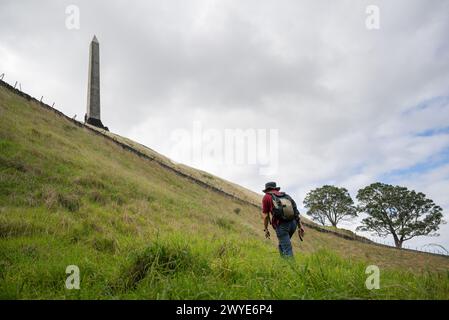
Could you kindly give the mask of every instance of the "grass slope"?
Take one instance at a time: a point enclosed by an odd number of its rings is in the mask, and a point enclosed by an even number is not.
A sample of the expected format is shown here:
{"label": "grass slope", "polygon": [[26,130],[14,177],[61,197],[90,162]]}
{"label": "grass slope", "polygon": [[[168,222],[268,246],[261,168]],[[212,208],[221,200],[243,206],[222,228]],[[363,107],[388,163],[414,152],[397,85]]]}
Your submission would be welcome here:
{"label": "grass slope", "polygon": [[[305,242],[295,241],[295,261],[284,261],[278,257],[275,240],[264,240],[258,208],[203,187],[163,167],[156,162],[141,158],[103,137],[83,128],[0,86],[0,298],[49,298],[53,299],[110,298],[180,299],[281,298],[291,299],[306,298],[364,298],[377,299],[400,298],[449,299],[449,258],[395,250],[343,239],[308,228]],[[365,269],[370,263],[381,267],[381,290],[367,290]],[[66,270],[67,265],[77,265],[81,272],[81,290],[65,290]],[[233,194],[238,194],[243,188],[213,177],[213,181]],[[186,168],[199,177],[206,173]]]}

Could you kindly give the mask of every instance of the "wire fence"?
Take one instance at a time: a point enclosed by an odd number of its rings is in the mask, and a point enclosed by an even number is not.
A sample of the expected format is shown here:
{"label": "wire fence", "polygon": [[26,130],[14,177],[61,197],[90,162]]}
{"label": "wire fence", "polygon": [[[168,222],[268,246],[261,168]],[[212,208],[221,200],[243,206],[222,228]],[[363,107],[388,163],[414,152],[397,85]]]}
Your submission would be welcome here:
{"label": "wire fence", "polygon": [[[414,251],[432,254],[437,255],[449,256],[449,252],[446,248],[439,244],[431,243],[419,246],[417,245],[411,245],[404,243],[402,246],[401,250]],[[363,236],[370,241],[376,244],[397,249],[395,244],[393,241],[385,239],[386,240],[371,237],[367,236]]]}
{"label": "wire fence", "polygon": [[[24,92],[22,88],[22,83],[18,81],[15,81],[13,85],[9,83],[5,80],[6,76],[6,74],[5,73],[1,73],[0,76],[0,81],[8,85],[14,89],[19,91],[27,96],[30,96]],[[41,103],[45,104],[43,95],[42,94],[40,100],[36,99],[38,98],[34,98],[35,100],[40,102]],[[51,108],[55,108],[55,102],[53,102],[51,106]],[[30,97],[32,98],[31,95]],[[76,115],[75,116],[76,118]]]}

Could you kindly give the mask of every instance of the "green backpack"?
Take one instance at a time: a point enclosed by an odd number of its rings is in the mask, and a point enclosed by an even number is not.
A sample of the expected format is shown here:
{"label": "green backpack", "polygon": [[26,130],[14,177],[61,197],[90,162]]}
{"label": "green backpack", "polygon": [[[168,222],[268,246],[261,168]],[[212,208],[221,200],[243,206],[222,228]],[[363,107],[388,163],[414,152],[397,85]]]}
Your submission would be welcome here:
{"label": "green backpack", "polygon": [[286,221],[290,221],[294,220],[299,213],[297,210],[295,203],[291,197],[285,193],[280,193],[280,195],[271,194],[272,199],[273,203],[273,216],[279,219]]}

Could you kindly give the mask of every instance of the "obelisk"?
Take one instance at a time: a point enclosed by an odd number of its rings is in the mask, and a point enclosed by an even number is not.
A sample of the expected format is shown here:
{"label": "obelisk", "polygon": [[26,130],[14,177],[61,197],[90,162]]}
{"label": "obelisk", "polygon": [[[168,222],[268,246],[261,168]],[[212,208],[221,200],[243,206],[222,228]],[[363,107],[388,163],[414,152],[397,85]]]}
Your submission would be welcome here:
{"label": "obelisk", "polygon": [[99,47],[99,43],[95,35],[90,43],[89,56],[89,65],[88,82],[87,105],[87,112],[85,116],[85,122],[100,128],[107,129],[107,128],[103,126],[100,116],[100,66]]}

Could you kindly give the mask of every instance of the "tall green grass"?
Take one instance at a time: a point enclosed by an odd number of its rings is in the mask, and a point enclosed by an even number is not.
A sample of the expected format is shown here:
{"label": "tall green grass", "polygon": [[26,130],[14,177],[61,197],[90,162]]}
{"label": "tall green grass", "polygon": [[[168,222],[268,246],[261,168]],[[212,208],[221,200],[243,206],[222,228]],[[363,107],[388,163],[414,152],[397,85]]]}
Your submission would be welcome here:
{"label": "tall green grass", "polygon": [[[50,236],[38,239],[28,238],[3,242],[0,289],[2,298],[30,298],[109,299],[113,298],[142,299],[449,299],[449,274],[426,272],[420,274],[391,270],[380,270],[380,289],[368,290],[365,285],[367,264],[343,259],[331,252],[323,250],[313,254],[297,253],[294,259],[282,259],[269,246],[253,240],[241,241],[235,238],[215,239],[177,233],[157,237],[141,247],[129,250],[111,251],[107,245],[105,250],[93,247],[86,243],[57,240]],[[77,263],[81,273],[81,290],[69,290],[65,288],[65,267]]]}
{"label": "tall green grass", "polygon": [[[113,143],[54,115],[0,88],[0,259],[0,298],[21,299],[242,299],[449,299],[449,275],[446,260],[432,259],[437,269],[407,271],[397,268],[429,257],[394,252],[356,243],[309,230],[305,242],[295,246],[295,260],[286,260],[279,257],[275,243],[264,239],[258,209],[204,188],[165,169],[153,162],[144,160],[118,147]],[[380,290],[367,290],[365,286],[367,261],[394,262],[395,269],[381,266]],[[81,273],[81,290],[65,289],[66,268],[70,265],[77,265]],[[349,260],[349,251],[358,260]]]}

